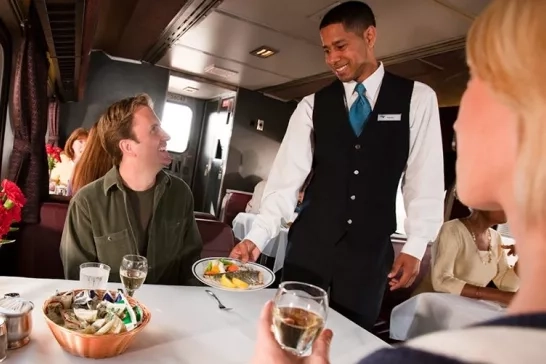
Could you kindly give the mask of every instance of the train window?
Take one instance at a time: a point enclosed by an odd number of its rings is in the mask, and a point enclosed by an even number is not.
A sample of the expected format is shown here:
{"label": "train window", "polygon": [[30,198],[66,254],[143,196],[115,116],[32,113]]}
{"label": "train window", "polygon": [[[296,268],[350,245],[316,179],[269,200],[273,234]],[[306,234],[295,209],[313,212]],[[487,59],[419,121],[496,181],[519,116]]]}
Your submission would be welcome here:
{"label": "train window", "polygon": [[169,152],[182,153],[186,151],[188,145],[191,129],[193,117],[193,111],[187,105],[171,102],[166,102],[164,108],[161,127],[169,134],[170,139],[167,143],[167,149]]}

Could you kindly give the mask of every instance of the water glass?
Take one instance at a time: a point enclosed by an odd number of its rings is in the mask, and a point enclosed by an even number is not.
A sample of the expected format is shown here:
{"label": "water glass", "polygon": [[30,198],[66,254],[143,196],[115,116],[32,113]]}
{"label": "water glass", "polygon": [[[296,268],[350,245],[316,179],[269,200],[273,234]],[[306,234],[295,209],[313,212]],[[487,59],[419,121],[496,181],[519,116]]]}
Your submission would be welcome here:
{"label": "water glass", "polygon": [[327,292],[319,287],[310,284],[299,282],[283,282],[280,285],[275,296],[273,312],[273,330],[275,338],[281,347],[295,355],[302,356],[311,349],[314,342],[324,328],[326,323],[328,308],[328,297]]}
{"label": "water glass", "polygon": [[91,289],[106,290],[110,272],[111,268],[107,265],[102,263],[88,262],[80,265],[80,283],[83,289]]}

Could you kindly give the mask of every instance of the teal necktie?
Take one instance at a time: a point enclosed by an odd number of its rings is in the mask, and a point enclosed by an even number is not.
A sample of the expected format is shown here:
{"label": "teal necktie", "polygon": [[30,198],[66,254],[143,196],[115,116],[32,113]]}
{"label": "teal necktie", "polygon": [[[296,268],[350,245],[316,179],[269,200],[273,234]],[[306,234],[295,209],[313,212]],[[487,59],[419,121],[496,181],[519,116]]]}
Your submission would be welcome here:
{"label": "teal necktie", "polygon": [[365,95],[366,90],[365,86],[361,82],[355,86],[355,91],[358,95],[357,98],[350,108],[349,116],[350,122],[356,136],[360,136],[363,129],[364,125],[372,111],[371,106]]}

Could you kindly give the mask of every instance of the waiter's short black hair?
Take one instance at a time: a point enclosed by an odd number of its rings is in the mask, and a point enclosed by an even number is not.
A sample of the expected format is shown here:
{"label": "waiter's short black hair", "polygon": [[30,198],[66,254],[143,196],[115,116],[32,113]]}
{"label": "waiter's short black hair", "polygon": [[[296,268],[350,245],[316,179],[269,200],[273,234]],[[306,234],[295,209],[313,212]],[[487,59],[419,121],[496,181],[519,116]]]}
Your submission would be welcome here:
{"label": "waiter's short black hair", "polygon": [[347,31],[350,31],[360,35],[370,26],[376,26],[375,16],[369,5],[360,1],[347,1],[333,8],[327,12],[321,21],[319,29],[322,29],[330,25],[341,23]]}

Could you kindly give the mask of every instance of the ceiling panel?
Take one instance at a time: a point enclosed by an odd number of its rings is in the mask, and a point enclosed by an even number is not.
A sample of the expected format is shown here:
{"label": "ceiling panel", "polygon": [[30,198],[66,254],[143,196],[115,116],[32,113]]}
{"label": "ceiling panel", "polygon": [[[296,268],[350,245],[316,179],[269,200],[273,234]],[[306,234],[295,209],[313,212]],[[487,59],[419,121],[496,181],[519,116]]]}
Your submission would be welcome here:
{"label": "ceiling panel", "polygon": [[452,39],[465,36],[472,21],[432,0],[374,0],[368,2],[374,11],[376,15],[378,37],[375,50],[377,58],[389,56]]}
{"label": "ceiling panel", "polygon": [[[322,15],[333,5],[342,2],[333,0],[225,0],[219,7],[181,37],[178,44],[160,61],[160,65],[198,74],[210,78],[252,89],[276,85],[328,72],[320,45],[318,26]],[[480,12],[490,0],[370,0],[366,1],[375,12],[378,26],[378,41],[376,47],[377,58],[390,57],[413,50],[464,37],[475,14]],[[226,80],[204,73],[204,68],[213,63],[218,66],[238,71],[239,75]],[[249,55],[250,51],[262,45],[266,45],[281,50],[278,54],[265,60]],[[431,66],[415,60],[412,77],[424,74]]]}
{"label": "ceiling panel", "polygon": [[[327,70],[323,60],[323,49],[318,45],[313,45],[280,33],[219,13],[213,12],[196,27],[187,32],[180,40],[180,44],[228,59],[243,63],[251,67],[267,71],[282,77],[295,79],[323,72]],[[281,52],[271,57],[264,59],[252,56],[249,52],[263,45],[267,45]]]}
{"label": "ceiling panel", "polygon": [[[201,75],[207,78],[223,82],[234,85],[241,85],[253,89],[286,82],[290,80],[289,78],[278,76],[270,73],[245,66],[243,64],[220,58],[204,53],[200,51],[182,46],[173,46],[167,53],[158,63],[158,65]],[[236,76],[225,78],[206,73],[205,74],[204,69],[211,64],[228,69],[239,72]]]}
{"label": "ceiling panel", "polygon": [[[372,0],[367,2],[371,7],[376,15],[379,38],[376,50],[377,57],[389,56],[415,48],[425,46],[465,35],[471,20],[433,0]],[[225,0],[219,9],[255,23],[262,24],[286,33],[320,44],[320,40],[318,28],[320,19],[316,14],[322,15],[330,6],[341,1],[323,0],[318,1],[306,0],[297,1],[283,0],[254,0],[250,2],[243,0]],[[478,0],[479,6],[474,5],[469,1],[464,1],[460,8],[476,14],[489,0]]]}
{"label": "ceiling panel", "polygon": [[278,0],[274,1],[268,0],[225,0],[219,7],[220,11],[229,13],[247,20],[296,36],[314,44],[321,45],[318,31],[319,23],[318,16],[322,14],[333,5],[340,3],[340,1],[330,0]]}
{"label": "ceiling panel", "polygon": [[461,10],[461,12],[465,13],[474,17],[480,14],[491,1],[492,0],[432,0],[444,5],[451,7],[456,10]]}

